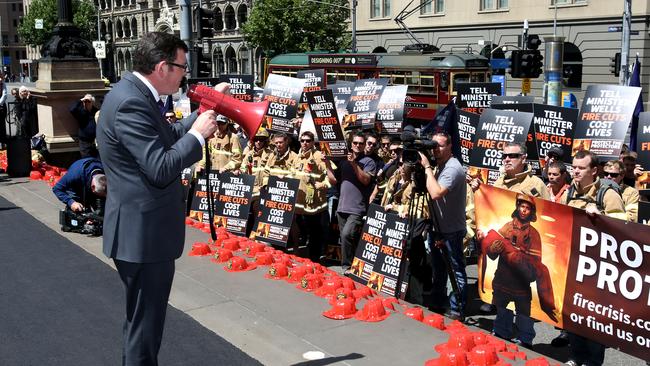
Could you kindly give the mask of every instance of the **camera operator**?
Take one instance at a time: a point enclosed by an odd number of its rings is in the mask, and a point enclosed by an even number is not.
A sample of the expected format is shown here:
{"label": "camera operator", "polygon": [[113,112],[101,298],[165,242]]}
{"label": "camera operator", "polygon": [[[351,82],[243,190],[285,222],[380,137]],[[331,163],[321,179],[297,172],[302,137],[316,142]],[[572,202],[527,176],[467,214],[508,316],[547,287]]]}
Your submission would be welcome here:
{"label": "camera operator", "polygon": [[106,197],[106,179],[101,161],[92,157],[79,159],[71,165],[67,172],[52,189],[57,198],[66,205],[66,207],[75,212],[80,213],[88,209],[97,209],[96,204],[98,198],[100,199]]}
{"label": "camera operator", "polygon": [[[426,178],[426,188],[434,203],[431,208],[434,221],[439,227],[434,226],[435,246],[431,251],[433,268],[432,311],[443,312],[446,305],[441,300],[447,298],[447,262],[456,277],[458,292],[453,291],[449,299],[450,311],[445,315],[454,320],[464,321],[464,309],[467,297],[466,290],[467,278],[463,250],[463,239],[466,233],[466,219],[465,214],[466,186],[464,169],[458,160],[452,156],[452,150],[451,137],[444,133],[437,133],[431,138],[438,144],[433,150],[436,166],[434,170],[425,154],[420,152],[421,163],[425,170]],[[448,259],[442,256],[449,255]]]}

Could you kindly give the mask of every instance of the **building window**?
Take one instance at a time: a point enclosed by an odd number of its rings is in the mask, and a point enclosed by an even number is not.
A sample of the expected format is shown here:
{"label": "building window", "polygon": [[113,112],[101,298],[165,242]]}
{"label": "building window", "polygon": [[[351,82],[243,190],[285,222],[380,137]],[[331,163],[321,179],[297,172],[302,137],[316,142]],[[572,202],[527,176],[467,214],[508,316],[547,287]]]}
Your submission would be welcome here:
{"label": "building window", "polygon": [[587,0],[551,0],[551,5],[556,5],[554,4],[561,5],[580,4],[588,3],[587,2]]}
{"label": "building window", "polygon": [[11,8],[12,11],[16,11],[16,4],[14,3],[10,4],[12,5]]}
{"label": "building window", "polygon": [[371,8],[371,18],[380,18],[389,17],[391,14],[391,8],[390,0],[371,0],[370,4]]}
{"label": "building window", "polygon": [[481,0],[480,6],[480,10],[484,11],[485,10],[494,10],[507,9],[508,7],[508,0]]}
{"label": "building window", "polygon": [[17,19],[14,19],[12,20],[13,26],[15,29],[18,25]]}
{"label": "building window", "polygon": [[420,14],[422,15],[435,14],[439,14],[444,12],[444,0],[420,0],[421,5],[423,5],[420,10]]}

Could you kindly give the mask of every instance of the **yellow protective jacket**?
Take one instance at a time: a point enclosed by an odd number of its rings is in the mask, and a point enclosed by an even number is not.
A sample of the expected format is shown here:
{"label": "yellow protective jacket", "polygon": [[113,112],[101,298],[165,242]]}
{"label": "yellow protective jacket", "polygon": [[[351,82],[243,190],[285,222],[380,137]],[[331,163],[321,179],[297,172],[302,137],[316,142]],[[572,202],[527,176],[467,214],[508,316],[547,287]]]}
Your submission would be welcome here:
{"label": "yellow protective jacket", "polygon": [[629,186],[625,184],[620,184],[621,196],[624,203],[627,216],[627,221],[634,222],[638,222],[638,203],[640,198],[639,191],[633,187]]}
{"label": "yellow protective jacket", "polygon": [[550,200],[550,194],[544,182],[538,177],[532,174],[532,168],[529,166],[522,172],[517,174],[512,178],[507,178],[505,174],[500,176],[494,184],[495,187],[511,190],[513,192],[526,194],[530,196]]}
{"label": "yellow protective jacket", "polygon": [[[218,171],[223,169],[227,171],[231,171],[239,169],[242,159],[242,150],[239,138],[236,134],[228,130],[225,135],[221,136],[217,134],[208,140],[208,144],[210,153],[212,170]],[[205,168],[205,154],[197,166],[201,169]]]}
{"label": "yellow protective jacket", "polygon": [[[388,181],[385,188],[381,203],[382,207],[385,207],[390,204],[392,206],[391,210],[403,215],[408,215],[410,202],[414,199],[413,186],[412,182],[406,182],[400,185],[399,183],[401,179],[401,173],[399,169],[391,177]],[[419,202],[414,202],[416,219],[429,218],[429,212],[427,202],[427,193],[420,198]]]}
{"label": "yellow protective jacket", "polygon": [[242,165],[241,163],[240,171],[245,174],[249,174],[255,177],[253,192],[253,197],[258,197],[260,193],[260,189],[265,181],[265,168],[270,157],[274,154],[274,150],[268,146],[256,152],[255,149],[250,147],[246,147],[243,154]]}
{"label": "yellow protective jacket", "polygon": [[268,183],[268,177],[272,175],[280,178],[287,177],[292,177],[292,169],[296,160],[299,157],[296,153],[288,149],[282,156],[278,156],[277,151],[270,156],[265,167],[264,172],[263,182],[262,186],[266,186]]}
{"label": "yellow protective jacket", "polygon": [[329,183],[327,177],[327,169],[321,152],[315,149],[304,152],[299,152],[293,164],[292,177],[300,180],[300,185],[296,205],[296,214],[309,215],[323,212],[327,207],[327,191],[329,187]]}
{"label": "yellow protective jacket", "polygon": [[600,178],[597,178],[596,181],[581,190],[575,182],[571,182],[575,191],[573,198],[569,198],[569,193],[571,189],[566,190],[562,197],[560,202],[579,209],[586,209],[587,207],[592,205],[600,210],[603,215],[623,220],[627,220],[627,215],[625,211],[623,199],[621,197],[614,189],[608,189],[603,196],[603,205],[602,210],[598,208],[596,202],[598,191],[600,187]]}

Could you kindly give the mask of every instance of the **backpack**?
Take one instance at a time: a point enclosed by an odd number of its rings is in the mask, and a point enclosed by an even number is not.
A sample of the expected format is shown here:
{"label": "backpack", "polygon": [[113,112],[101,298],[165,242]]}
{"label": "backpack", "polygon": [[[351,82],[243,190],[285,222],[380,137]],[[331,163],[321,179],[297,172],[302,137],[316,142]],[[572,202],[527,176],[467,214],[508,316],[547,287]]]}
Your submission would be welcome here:
{"label": "backpack", "polygon": [[607,190],[611,189],[615,191],[620,197],[621,191],[620,187],[617,183],[610,179],[600,179],[600,185],[596,195],[596,199],[595,202],[589,198],[575,198],[575,187],[572,183],[568,189],[567,198],[567,202],[568,204],[571,200],[578,199],[585,201],[588,203],[595,203],[598,209],[604,212],[604,208],[603,201]]}

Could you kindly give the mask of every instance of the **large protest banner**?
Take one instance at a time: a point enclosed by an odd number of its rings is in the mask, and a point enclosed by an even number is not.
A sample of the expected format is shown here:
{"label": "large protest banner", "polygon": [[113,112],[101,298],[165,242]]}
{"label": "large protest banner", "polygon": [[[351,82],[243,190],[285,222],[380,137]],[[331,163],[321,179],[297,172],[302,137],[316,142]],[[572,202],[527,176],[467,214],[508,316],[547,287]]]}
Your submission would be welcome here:
{"label": "large protest banner", "polygon": [[641,88],[637,87],[628,87],[612,85],[589,85],[585,94],[580,112],[579,119],[575,130],[572,148],[572,157],[579,150],[588,150],[607,160],[618,159],[627,131],[630,122],[640,94]]}
{"label": "large protest banner", "polygon": [[490,108],[492,96],[497,96],[501,94],[501,87],[500,83],[456,83],[457,95],[456,103],[457,107],[468,112],[478,114],[482,114],[485,109]]}
{"label": "large protest banner", "polygon": [[209,180],[213,201],[213,205],[216,204],[216,200],[219,188],[219,172],[213,169],[208,175],[208,180],[202,173],[197,179],[190,207],[189,216],[191,218],[201,222],[207,223],[209,222],[207,185]]}
{"label": "large protest banner", "polygon": [[225,74],[221,74],[219,78],[220,82],[226,82],[230,84],[230,93],[233,98],[244,101],[249,102],[253,102],[254,92],[254,75]]}
{"label": "large protest banner", "polygon": [[453,142],[459,144],[461,156],[460,161],[465,166],[469,166],[470,160],[470,152],[472,151],[475,139],[477,126],[478,126],[480,115],[468,112],[459,109],[456,116],[460,142]]}
{"label": "large protest banner", "polygon": [[344,130],[349,127],[356,128],[374,128],[378,106],[382,93],[388,83],[388,79],[360,79],[355,82],[347,107],[348,114],[344,116],[343,123]]}
{"label": "large protest banner", "polygon": [[254,229],[251,233],[251,238],[270,244],[286,247],[288,241],[290,228],[292,224],[299,185],[300,181],[296,179],[286,178],[279,178],[275,176],[270,176],[266,188],[261,191],[260,200],[260,211],[259,215],[255,220]]}
{"label": "large protest banner", "polygon": [[294,133],[294,126],[291,120],[296,117],[298,109],[298,102],[303,92],[305,80],[288,77],[274,74],[270,74],[265,85],[263,96],[263,100],[269,100],[269,106],[261,126],[272,131],[290,133]]}
{"label": "large protest banner", "polygon": [[535,129],[535,134],[537,142],[537,149],[540,157],[545,157],[549,149],[553,147],[560,147],[563,152],[562,160],[566,163],[571,163],[571,148],[574,128],[576,124],[578,115],[578,110],[573,108],[566,108],[548,105],[539,104],[535,104],[533,121]]}
{"label": "large protest banner", "polygon": [[308,101],[310,112],[319,142],[320,151],[326,156],[339,157],[343,157],[347,156],[347,147],[341,126],[339,121],[333,94],[331,90],[326,89],[305,93]]}
{"label": "large protest banner", "polygon": [[215,226],[220,227],[224,227],[230,232],[240,235],[245,235],[247,222],[252,199],[252,193],[255,177],[247,174],[241,174],[236,176],[230,172],[220,174],[219,192],[215,206]]}
{"label": "large protest banner", "polygon": [[641,194],[646,195],[650,195],[650,119],[650,112],[643,112],[639,114],[639,119],[637,133],[637,151],[638,157],[635,163],[640,164],[645,171],[641,176],[637,178],[637,189],[639,189]]}
{"label": "large protest banner", "polygon": [[379,102],[377,114],[377,129],[378,133],[385,134],[399,135],[402,131],[402,126],[404,118],[404,108],[408,85],[398,85],[396,86],[388,86],[384,89]]}
{"label": "large protest banner", "polygon": [[[401,274],[400,271],[401,260],[409,260],[403,254],[403,246],[408,235],[408,229],[407,220],[400,218],[396,213],[387,213],[381,206],[370,204],[360,239],[351,268],[351,278],[360,283],[390,296],[396,296],[397,281]],[[403,279],[400,293],[401,297],[406,293],[407,285],[407,280]]]}
{"label": "large protest banner", "polygon": [[[530,310],[530,316],[646,360],[650,360],[650,311],[650,266],[644,264],[644,260],[650,260],[650,246],[646,242],[650,236],[650,227],[630,223],[600,215],[590,217],[584,211],[548,201],[524,196],[508,190],[483,185],[475,194],[475,212],[482,254],[479,258],[479,294],[482,300],[489,303],[503,303],[506,293],[523,293],[519,303],[509,302],[511,310],[519,306],[520,312]],[[526,230],[526,235],[515,235],[514,230]]]}
{"label": "large protest banner", "polygon": [[470,167],[468,174],[474,178],[480,178],[483,182],[492,183],[498,179],[499,173],[499,169],[502,164],[502,149],[508,142],[525,143],[533,116],[532,113],[486,109],[481,116],[478,125],[474,144],[470,154]]}

